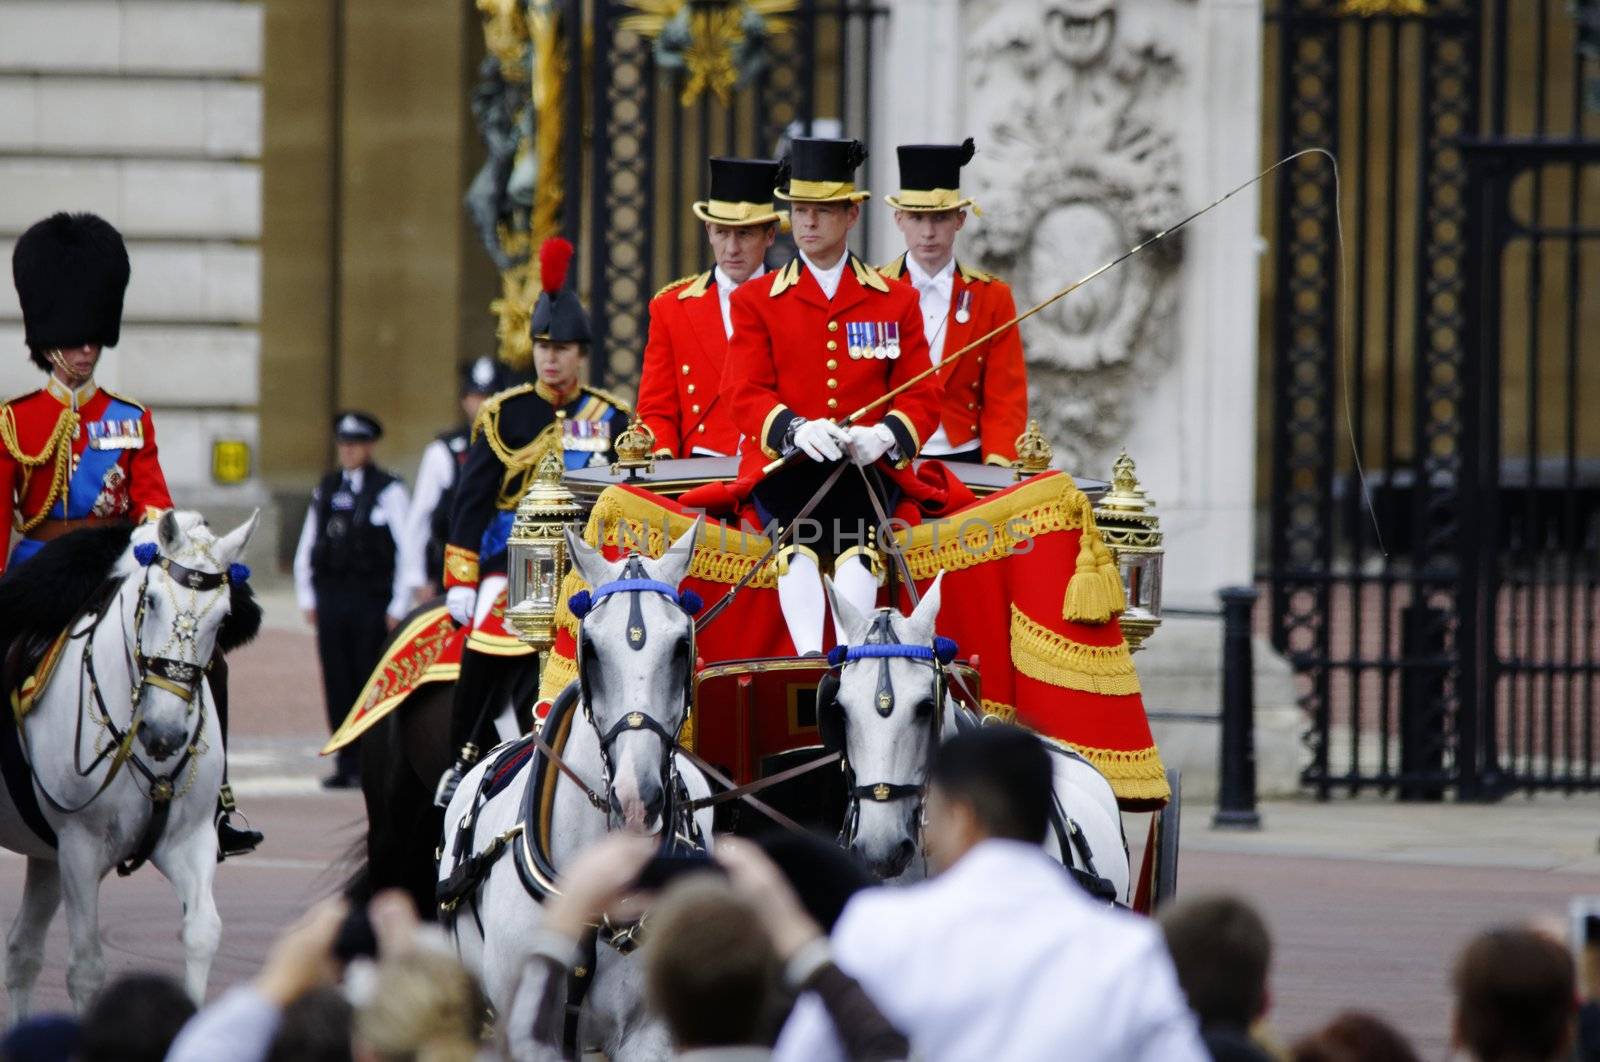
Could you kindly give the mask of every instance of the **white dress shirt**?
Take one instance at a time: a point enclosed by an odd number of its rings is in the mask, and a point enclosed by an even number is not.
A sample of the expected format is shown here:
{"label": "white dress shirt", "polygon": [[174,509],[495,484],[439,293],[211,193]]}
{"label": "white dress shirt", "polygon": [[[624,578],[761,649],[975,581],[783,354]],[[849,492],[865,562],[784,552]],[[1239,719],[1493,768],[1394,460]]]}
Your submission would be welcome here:
{"label": "white dress shirt", "polygon": [[[888,1018],[909,1036],[916,1058],[930,1062],[1057,1062],[1209,1062],[1158,928],[1152,921],[1095,903],[1040,846],[993,839],[978,845],[938,878],[905,888],[868,890],[851,900],[832,935],[836,964],[855,977]],[[803,996],[783,1029],[773,1057],[779,1062],[822,1062],[844,1058],[828,1017],[816,999]]]}
{"label": "white dress shirt", "polygon": [[[955,271],[955,260],[953,256],[935,273],[927,274],[909,252],[906,257],[907,273],[919,294],[920,304],[932,364],[938,364],[943,356]],[[957,452],[957,448],[952,446],[943,427],[942,421],[919,451],[925,456],[941,456]]]}
{"label": "white dress shirt", "polygon": [[425,557],[427,545],[431,537],[433,515],[443,493],[454,481],[457,471],[457,459],[444,440],[436,439],[425,447],[419,466],[415,486],[400,542],[400,566],[404,576],[405,592],[412,595],[427,584]]}
{"label": "white dress shirt", "polygon": [[848,250],[844,250],[835,265],[827,269],[823,269],[815,264],[803,251],[799,252],[800,257],[812,274],[821,288],[826,298],[831,301],[836,293],[849,257]]}
{"label": "white dress shirt", "polygon": [[[408,496],[403,483],[396,479],[378,495],[371,516],[373,526],[387,526],[396,540],[397,560],[387,613],[390,618],[400,620],[410,611],[403,567],[399,562],[398,552],[408,513]],[[320,486],[313,494],[298,542],[293,565],[296,594],[299,607],[304,611],[316,609],[316,600],[312,569],[312,552],[316,537],[316,510],[320,495]],[[364,469],[345,472],[353,493],[360,494],[364,481]]]}
{"label": "white dress shirt", "polygon": [[[723,270],[720,266],[715,266],[713,272],[717,290],[720,310],[726,337],[731,338],[733,331],[730,304],[731,296],[738,286]],[[747,282],[761,276],[765,271],[764,266],[760,266],[747,278]]]}

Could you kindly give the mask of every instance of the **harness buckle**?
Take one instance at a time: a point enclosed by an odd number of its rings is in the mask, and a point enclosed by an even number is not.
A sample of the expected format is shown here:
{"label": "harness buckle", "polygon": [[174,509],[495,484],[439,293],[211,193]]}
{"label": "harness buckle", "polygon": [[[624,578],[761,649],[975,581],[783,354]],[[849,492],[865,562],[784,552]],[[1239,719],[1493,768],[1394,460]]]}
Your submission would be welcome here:
{"label": "harness buckle", "polygon": [[156,802],[168,802],[172,800],[174,795],[174,788],[170,779],[162,778],[153,782],[149,791],[150,798]]}

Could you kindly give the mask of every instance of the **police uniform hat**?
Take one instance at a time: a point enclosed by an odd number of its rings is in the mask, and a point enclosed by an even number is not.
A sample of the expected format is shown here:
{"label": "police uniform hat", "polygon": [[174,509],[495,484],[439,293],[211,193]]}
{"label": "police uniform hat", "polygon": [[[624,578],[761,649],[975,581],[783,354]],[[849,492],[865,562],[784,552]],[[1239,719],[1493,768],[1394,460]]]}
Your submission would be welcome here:
{"label": "police uniform hat", "polygon": [[371,414],[355,410],[346,410],[337,415],[334,424],[335,439],[341,442],[374,442],[382,438],[383,430],[381,423]]}
{"label": "police uniform hat", "polygon": [[576,293],[566,289],[565,284],[574,249],[570,242],[559,236],[544,240],[539,252],[541,291],[532,313],[530,331],[533,339],[559,343],[573,342],[587,344],[592,340],[588,316]]}
{"label": "police uniform hat", "polygon": [[962,197],[959,189],[961,169],[975,154],[974,142],[970,137],[959,145],[904,145],[897,148],[901,178],[899,194],[885,197],[885,201],[895,209],[908,212],[937,212],[974,207],[974,200]]}
{"label": "police uniform hat", "polygon": [[867,157],[867,150],[860,141],[851,139],[796,138],[792,141],[790,154],[784,160],[789,164],[787,174],[780,170],[780,186],[774,191],[777,198],[791,202],[823,203],[834,202],[860,202],[870,197],[870,192],[855,189],[854,173]]}
{"label": "police uniform hat", "polygon": [[461,395],[491,395],[507,387],[505,370],[497,360],[488,356],[481,356],[473,361],[462,365],[460,391]]}
{"label": "police uniform hat", "polygon": [[124,297],[131,271],[124,239],[112,225],[96,215],[58,213],[31,226],[16,242],[12,262],[13,276],[24,318],[25,339],[34,362],[47,371],[50,367],[46,351],[95,344],[112,348],[119,340]]}
{"label": "police uniform hat", "polygon": [[786,230],[788,219],[785,212],[777,210],[773,201],[773,191],[779,180],[780,163],[776,160],[731,158],[714,156],[709,159],[710,183],[708,199],[692,203],[692,212],[701,221],[734,227],[758,226],[777,222]]}

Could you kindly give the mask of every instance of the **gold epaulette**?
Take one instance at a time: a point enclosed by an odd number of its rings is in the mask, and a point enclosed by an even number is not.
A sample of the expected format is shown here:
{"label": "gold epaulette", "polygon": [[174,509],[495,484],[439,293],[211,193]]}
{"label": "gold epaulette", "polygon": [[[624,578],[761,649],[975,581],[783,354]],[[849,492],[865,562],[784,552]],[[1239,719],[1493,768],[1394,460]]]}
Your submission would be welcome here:
{"label": "gold epaulette", "polygon": [[658,289],[652,299],[657,298],[687,284],[677,295],[680,300],[698,297],[704,294],[708,289],[713,276],[712,271],[706,271],[698,274],[692,274],[675,279]]}
{"label": "gold epaulette", "polygon": [[623,413],[631,415],[633,410],[631,405],[617,396],[603,389],[583,384],[580,389],[585,393],[601,399]]}
{"label": "gold epaulette", "polygon": [[889,283],[881,273],[851,253],[849,260],[850,266],[857,280],[862,286],[886,293],[890,291]]}
{"label": "gold epaulette", "polygon": [[143,404],[102,386],[100,390],[113,398],[135,407],[142,413],[147,411],[147,407]]}
{"label": "gold epaulette", "polygon": [[797,255],[787,264],[779,269],[776,273],[769,292],[769,297],[776,297],[799,282],[802,266],[800,259]]}
{"label": "gold epaulette", "polygon": [[888,264],[876,268],[878,272],[891,279],[900,279],[905,273],[905,255],[901,255]]}
{"label": "gold epaulette", "polygon": [[958,273],[966,283],[988,283],[993,281],[997,278],[992,274],[965,264],[958,260],[956,264]]}
{"label": "gold epaulette", "polygon": [[484,400],[472,425],[469,435],[471,442],[476,442],[480,432],[489,432],[495,444],[499,445],[498,416],[503,403],[510,398],[534,391],[533,383],[523,383],[490,396]]}

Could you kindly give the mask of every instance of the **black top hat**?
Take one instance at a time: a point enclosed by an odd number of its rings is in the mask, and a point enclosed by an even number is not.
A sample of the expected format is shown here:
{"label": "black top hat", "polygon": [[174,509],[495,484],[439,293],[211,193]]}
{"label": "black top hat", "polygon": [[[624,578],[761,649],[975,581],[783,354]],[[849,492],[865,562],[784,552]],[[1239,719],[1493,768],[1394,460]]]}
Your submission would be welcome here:
{"label": "black top hat", "polygon": [[461,385],[460,390],[462,395],[491,395],[507,387],[505,370],[493,357],[482,356],[461,366]]}
{"label": "black top hat", "polygon": [[112,348],[119,340],[124,297],[131,273],[127,249],[119,232],[104,219],[89,213],[58,213],[31,226],[16,242],[13,254],[13,275],[25,321],[25,339],[35,363],[48,370],[47,351],[93,344]]}
{"label": "black top hat", "polygon": [[335,438],[341,442],[375,442],[383,436],[382,424],[373,415],[357,410],[348,410],[340,413],[335,417],[334,428]]}
{"label": "black top hat", "polygon": [[854,172],[867,159],[867,150],[859,140],[848,139],[796,138],[792,141],[786,189],[780,186],[775,192],[778,198],[793,202],[859,202],[870,197],[870,192],[855,189]]}
{"label": "black top hat", "polygon": [[708,160],[710,173],[710,186],[708,199],[692,203],[692,213],[702,221],[737,227],[763,225],[775,222],[787,223],[787,214],[776,209],[772,199],[773,191],[779,180],[780,163],[776,160],[712,157]]}
{"label": "black top hat", "polygon": [[532,339],[559,343],[573,342],[587,344],[591,339],[590,323],[586,311],[575,293],[564,287],[574,249],[571,243],[560,237],[551,237],[542,243],[539,253],[541,291],[532,313],[530,328]]}
{"label": "black top hat", "polygon": [[904,145],[897,148],[901,178],[899,195],[885,196],[886,202],[897,210],[912,212],[936,212],[960,209],[975,205],[972,199],[962,197],[959,190],[961,169],[975,154],[974,140],[967,138],[961,145]]}

